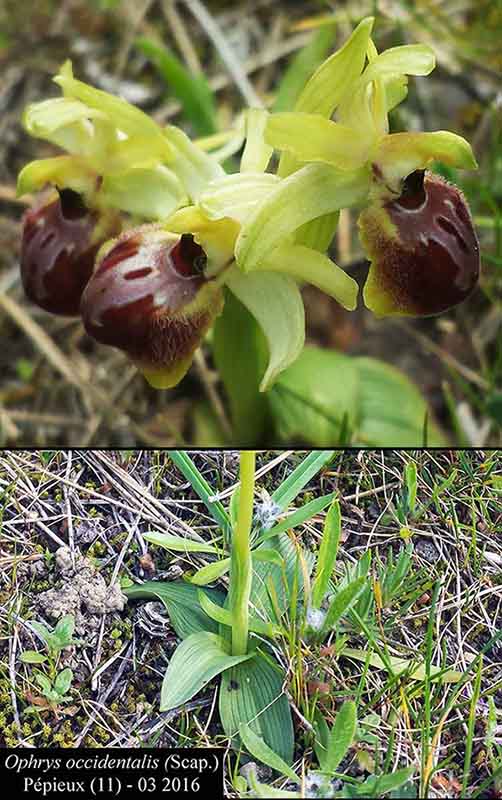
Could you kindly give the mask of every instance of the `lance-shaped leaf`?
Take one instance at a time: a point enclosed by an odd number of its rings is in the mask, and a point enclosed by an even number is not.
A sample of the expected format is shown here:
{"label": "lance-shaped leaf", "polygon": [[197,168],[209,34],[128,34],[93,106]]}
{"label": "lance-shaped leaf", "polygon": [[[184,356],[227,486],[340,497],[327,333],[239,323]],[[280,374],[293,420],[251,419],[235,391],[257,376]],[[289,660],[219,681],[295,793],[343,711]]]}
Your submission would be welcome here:
{"label": "lance-shaped leaf", "polygon": [[318,115],[301,112],[283,112],[271,115],[268,121],[265,135],[268,142],[276,148],[290,152],[300,161],[319,161],[331,164],[341,170],[349,170],[358,169],[368,158],[368,144],[364,138],[356,135],[352,128],[329,120]]}
{"label": "lance-shaped leaf", "polygon": [[204,586],[213,582],[224,575],[228,573],[230,569],[231,559],[228,557],[206,565],[198,570],[191,579],[191,583],[200,586]]}
{"label": "lance-shaped leaf", "polygon": [[[331,116],[346,92],[360,75],[364,65],[369,40],[374,20],[373,16],[362,20],[343,47],[326,60],[316,71],[307,83],[298,100],[295,107],[296,111],[319,114],[327,118]],[[297,160],[286,152],[281,158],[278,173],[283,178],[299,167]]]}
{"label": "lance-shaped leaf", "polygon": [[231,218],[243,224],[257,204],[264,201],[269,193],[280,183],[280,179],[274,174],[249,172],[244,174],[240,173],[225,176],[211,182],[200,196],[198,206],[210,220],[219,220],[225,218]]}
{"label": "lance-shaped leaf", "polygon": [[260,391],[265,391],[271,386],[278,374],[294,361],[302,351],[305,337],[305,322],[303,302],[298,288],[293,279],[288,276],[267,272],[244,275],[233,265],[227,272],[225,278],[228,287],[257,320],[264,332],[269,348],[269,363],[260,385]]}
{"label": "lance-shaped leaf", "polygon": [[246,143],[241,160],[240,173],[253,172],[264,172],[268,165],[274,148],[267,141],[264,135],[269,115],[268,112],[262,109],[249,109],[246,113]]}
{"label": "lance-shaped leaf", "polygon": [[319,609],[327,591],[335,563],[341,534],[341,514],[339,502],[336,498],[332,503],[325,520],[322,538],[316,563],[316,572],[312,588],[312,604],[315,608]]}
{"label": "lance-shaped leaf", "polygon": [[163,132],[166,142],[169,142],[169,149],[174,153],[170,168],[175,172],[186,189],[191,199],[197,200],[200,194],[207,186],[209,182],[223,176],[225,172],[221,166],[216,160],[194,144],[184,132],[174,126],[167,126]]}
{"label": "lance-shaped leaf", "polygon": [[316,218],[363,201],[366,196],[368,187],[368,172],[365,168],[352,172],[342,172],[328,165],[322,164],[309,164],[282,181],[266,198],[244,224],[237,240],[235,253],[238,266],[245,271],[256,269],[262,259],[270,255],[279,244],[304,224]]}
{"label": "lance-shaped leaf", "polygon": [[373,155],[373,161],[382,172],[386,185],[399,192],[401,180],[416,170],[424,169],[434,160],[440,161],[449,166],[464,169],[474,169],[478,167],[470,145],[464,138],[454,133],[446,131],[437,132],[397,133],[384,137]]}
{"label": "lance-shaped leaf", "polygon": [[324,749],[318,746],[315,749],[318,756],[321,769],[323,772],[334,773],[345,756],[354,739],[356,733],[357,719],[357,711],[356,704],[352,701],[345,701],[336,715],[335,721],[327,737]]}
{"label": "lance-shaped leaf", "polygon": [[237,656],[229,655],[227,645],[221,637],[212,633],[201,631],[190,636],[181,643],[172,657],[165,675],[161,692],[161,711],[167,711],[188,701],[193,697],[216,676],[228,669],[251,658],[252,654]]}
{"label": "lance-shaped leaf", "polygon": [[[210,631],[217,632],[218,626],[205,612],[200,606],[197,586],[181,581],[173,582],[148,581],[142,584],[136,584],[123,590],[129,599],[150,599],[155,598],[161,601],[165,606],[174,629],[181,638],[185,638],[194,633],[201,631]],[[222,606],[225,601],[225,594],[214,589],[203,590],[212,601]]]}
{"label": "lance-shaped leaf", "polygon": [[160,532],[150,532],[144,534],[143,537],[146,541],[169,550],[177,552],[192,553],[206,553],[218,555],[220,551],[218,548],[205,542],[195,541],[185,537],[167,534]]}
{"label": "lance-shaped leaf", "polygon": [[315,250],[299,245],[284,244],[275,249],[271,255],[258,264],[257,269],[288,274],[298,280],[310,283],[335,299],[345,308],[353,311],[357,306],[358,286],[355,280],[326,256]]}
{"label": "lance-shaped leaf", "polygon": [[288,777],[293,781],[298,782],[298,778],[290,766],[273,751],[260,736],[257,735],[246,723],[242,723],[239,727],[239,733],[243,743],[250,754],[255,758],[271,767],[280,773]]}
{"label": "lance-shaped leaf", "polygon": [[[199,601],[203,609],[212,619],[225,626],[231,628],[234,624],[232,612],[211,601],[209,597],[201,591],[199,593]],[[249,618],[249,630],[264,636],[272,638],[276,635],[280,634],[281,630],[279,627],[253,616]]]}

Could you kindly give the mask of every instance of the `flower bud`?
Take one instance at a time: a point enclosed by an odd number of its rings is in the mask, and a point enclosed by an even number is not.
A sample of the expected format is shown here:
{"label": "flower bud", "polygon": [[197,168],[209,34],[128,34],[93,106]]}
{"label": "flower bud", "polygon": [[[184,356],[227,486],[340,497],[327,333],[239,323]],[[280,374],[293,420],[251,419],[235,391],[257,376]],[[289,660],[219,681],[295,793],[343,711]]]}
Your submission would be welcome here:
{"label": "flower bud", "polygon": [[478,242],[466,201],[460,190],[437,175],[422,171],[415,171],[405,179],[401,196],[371,205],[362,212],[358,222],[361,240],[372,263],[364,291],[365,304],[378,316],[396,314],[400,315],[423,316],[438,314],[458,304],[468,297],[478,283],[480,264]]}
{"label": "flower bud", "polygon": [[105,241],[120,231],[120,221],[116,213],[100,214],[87,208],[79,194],[66,188],[58,193],[52,190],[40,194],[34,206],[25,212],[22,225],[21,266],[21,276],[25,292],[30,300],[51,313],[66,315],[78,315],[82,293],[92,273],[98,249]]}
{"label": "flower bud", "polygon": [[190,366],[194,352],[223,305],[222,291],[215,281],[205,278],[206,255],[190,234],[177,235],[167,232],[156,225],[144,225],[121,235],[99,255],[95,271],[82,297],[81,312],[86,331],[98,341],[124,350],[155,388],[169,388],[179,382]]}

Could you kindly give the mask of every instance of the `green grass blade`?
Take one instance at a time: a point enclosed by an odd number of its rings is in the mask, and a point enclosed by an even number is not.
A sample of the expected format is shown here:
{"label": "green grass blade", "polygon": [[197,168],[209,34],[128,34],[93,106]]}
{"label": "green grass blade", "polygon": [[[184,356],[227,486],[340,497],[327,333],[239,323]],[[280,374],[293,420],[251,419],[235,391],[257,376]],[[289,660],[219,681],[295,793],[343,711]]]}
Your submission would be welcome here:
{"label": "green grass blade", "polygon": [[224,530],[230,525],[229,517],[222,504],[218,501],[213,501],[209,499],[214,495],[214,491],[210,486],[197,468],[188,454],[184,451],[178,451],[174,450],[169,453],[172,460],[192,486],[194,490],[206,506],[215,520],[221,525]]}
{"label": "green grass blade", "polygon": [[218,555],[220,551],[217,547],[201,542],[196,542],[186,538],[168,534],[151,532],[143,535],[145,540],[153,544],[175,552],[194,553],[201,553],[214,554]]}
{"label": "green grass blade", "polygon": [[279,506],[284,511],[314,476],[324,468],[333,458],[336,452],[335,450],[313,451],[303,460],[280,486],[275,491],[271,497]]}
{"label": "green grass blade", "polygon": [[189,72],[179,59],[165,47],[158,45],[150,39],[142,37],[136,40],[136,45],[146,57],[150,59],[160,74],[169,90],[181,103],[185,115],[192,123],[197,134],[201,136],[207,136],[216,133],[218,129],[214,97],[211,88],[203,75],[195,76]]}

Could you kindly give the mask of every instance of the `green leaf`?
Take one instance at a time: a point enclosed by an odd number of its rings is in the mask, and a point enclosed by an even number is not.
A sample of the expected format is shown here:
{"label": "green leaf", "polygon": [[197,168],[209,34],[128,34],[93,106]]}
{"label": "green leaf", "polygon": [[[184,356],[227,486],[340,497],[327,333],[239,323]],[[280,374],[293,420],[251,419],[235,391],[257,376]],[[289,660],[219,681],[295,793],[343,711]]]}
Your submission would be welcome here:
{"label": "green leaf", "polygon": [[31,650],[26,650],[21,653],[20,659],[23,663],[32,664],[41,664],[47,662],[47,657],[41,653]]}
{"label": "green leaf", "polygon": [[305,320],[303,303],[298,287],[291,277],[268,272],[253,273],[245,275],[234,265],[227,271],[225,280],[230,290],[258,321],[267,340],[269,355],[269,362],[258,389],[262,392],[268,390],[279,374],[297,359],[303,348],[305,333]]}
{"label": "green leaf", "polygon": [[223,639],[215,634],[204,631],[200,631],[189,636],[178,646],[171,659],[163,681],[161,696],[160,711],[166,711],[175,708],[190,700],[194,696],[217,675],[251,658],[252,654],[237,656],[231,656]]}
{"label": "green leaf", "polygon": [[204,503],[213,517],[220,525],[224,530],[229,524],[229,518],[223,506],[219,501],[209,499],[214,495],[214,491],[197,468],[187,452],[183,451],[173,450],[169,452],[169,456],[184,476],[190,483],[195,492]]}
{"label": "green leaf", "polygon": [[71,642],[75,627],[75,617],[72,615],[64,615],[58,622],[54,631],[54,634],[65,647]]}
{"label": "green leaf", "polygon": [[335,499],[329,509],[325,521],[322,538],[318,554],[316,560],[316,572],[312,587],[312,605],[316,608],[320,608],[325,595],[327,591],[335,563],[341,534],[341,514],[339,501]]}
{"label": "green leaf", "polygon": [[293,781],[298,783],[298,778],[295,772],[284,762],[282,758],[267,745],[264,740],[253,731],[247,723],[242,723],[239,727],[239,734],[244,745],[248,751],[252,756],[273,769],[289,778]]}
{"label": "green leaf", "polygon": [[279,486],[273,493],[271,499],[284,511],[312,479],[316,475],[332,461],[335,456],[335,450],[325,450],[320,452],[311,452],[303,459],[293,471]]}
{"label": "green leaf", "polygon": [[194,553],[208,553],[217,555],[221,554],[221,550],[213,545],[210,545],[203,542],[194,541],[184,537],[161,533],[150,532],[142,535],[146,541],[169,550],[177,552]]}
{"label": "green leaf", "polygon": [[70,668],[66,668],[58,674],[55,680],[54,685],[54,690],[60,695],[65,695],[70,688],[73,678],[73,673]]}
{"label": "green leaf", "polygon": [[321,447],[337,445],[343,442],[345,429],[352,431],[357,428],[359,417],[359,376],[355,360],[347,356],[334,352],[312,347],[306,347],[295,363],[280,376],[269,394],[270,403],[278,436],[282,442],[304,442],[311,445]]}
{"label": "green leaf", "polygon": [[[185,638],[194,633],[202,631],[210,631],[217,633],[218,625],[204,612],[199,603],[197,586],[183,582],[164,582],[148,581],[142,584],[124,588],[124,594],[131,599],[149,599],[156,598],[163,602],[168,612],[171,623],[178,636]],[[214,589],[206,589],[207,595],[217,604],[223,606],[226,595]]]}
{"label": "green leaf", "polygon": [[43,624],[38,622],[35,620],[31,620],[30,625],[43,640],[46,644],[53,638],[53,634],[48,627]]}
{"label": "green leaf", "polygon": [[229,572],[231,561],[230,557],[228,557],[206,565],[198,570],[191,578],[191,583],[200,587],[213,582]]}
{"label": "green leaf", "polygon": [[236,666],[225,672],[222,677],[219,702],[220,716],[226,735],[238,745],[240,724],[246,723],[287,765],[292,763],[294,748],[294,734],[288,699],[283,690],[285,676],[281,669],[272,665],[261,653],[256,653],[252,659]]}
{"label": "green leaf", "polygon": [[322,632],[326,633],[330,630],[335,627],[340,618],[347,612],[364,589],[367,583],[367,577],[362,577],[356,579],[343,588],[337,591],[329,606],[322,628]]}
{"label": "green leaf", "polygon": [[357,709],[356,704],[352,701],[345,701],[336,715],[335,721],[328,735],[327,749],[323,756],[321,765],[321,770],[333,774],[345,756],[354,740],[356,731],[357,721]]}
{"label": "green leaf", "polygon": [[358,788],[357,796],[381,798],[384,794],[397,789],[407,782],[415,772],[415,767],[408,767],[398,770],[393,773],[377,776],[373,775],[366,779]]}
{"label": "green leaf", "polygon": [[[359,374],[360,398],[360,422],[356,438],[356,442],[369,446],[415,447],[423,446],[424,420],[428,414],[428,408],[419,391],[405,375],[393,367],[378,360],[366,357],[360,357],[352,360]],[[429,419],[427,446],[444,446],[444,440],[436,426]]]}
{"label": "green leaf", "polygon": [[262,541],[269,539],[278,534],[292,529],[302,524],[307,520],[314,516],[324,509],[333,499],[336,493],[329,494],[315,499],[302,506],[289,515],[278,524],[264,532],[260,539]]}
{"label": "green leaf", "polygon": [[[208,597],[199,591],[199,602],[204,611],[214,620],[220,624],[229,627],[233,627],[233,621],[232,614],[228,609],[224,608],[217,604],[212,602]],[[265,622],[255,617],[249,617],[249,630],[264,636],[271,638],[278,633],[280,629],[270,623]]]}
{"label": "green leaf", "polygon": [[281,617],[290,610],[291,597],[295,594],[302,595],[304,582],[304,570],[308,576],[312,571],[314,556],[289,539],[287,535],[283,533],[269,540],[269,545],[273,541],[277,552],[281,559],[281,566],[268,560],[264,563],[253,558],[253,572],[250,601],[251,605],[260,617],[281,624]]}
{"label": "green leaf", "polygon": [[[411,660],[392,656],[388,656],[390,664],[395,675],[406,673],[411,680],[424,681],[426,676],[426,669],[424,663],[412,669],[414,662]],[[430,670],[431,680],[439,680],[445,683],[456,683],[463,677],[463,673],[455,670],[445,670],[441,667],[431,666]],[[367,651],[350,648],[344,648],[342,656],[352,658],[365,663],[368,657]],[[386,664],[377,653],[372,653],[369,658],[369,665],[375,668],[387,670],[388,668]]]}
{"label": "green leaf", "polygon": [[178,98],[182,105],[185,116],[191,121],[198,135],[207,136],[217,132],[217,127],[216,107],[212,90],[203,74],[194,75],[187,70],[179,59],[165,47],[158,45],[150,39],[142,37],[136,40],[136,45],[153,63],[164,80],[168,89]]}
{"label": "green leaf", "polygon": [[327,54],[333,42],[336,23],[328,23],[313,34],[311,39],[294,57],[281,78],[273,105],[273,111],[285,111],[293,108],[302,90],[310,77],[321,63]]}
{"label": "green leaf", "polygon": [[52,686],[51,682],[48,677],[41,672],[37,671],[35,678],[36,681],[42,689],[42,690],[46,695],[52,692]]}
{"label": "green leaf", "polygon": [[217,318],[213,328],[213,355],[219,375],[223,382],[229,401],[232,424],[233,440],[241,446],[252,446],[261,442],[267,426],[268,414],[268,402],[266,396],[258,390],[267,365],[268,350],[265,336],[255,318],[230,290],[226,288],[223,313]]}

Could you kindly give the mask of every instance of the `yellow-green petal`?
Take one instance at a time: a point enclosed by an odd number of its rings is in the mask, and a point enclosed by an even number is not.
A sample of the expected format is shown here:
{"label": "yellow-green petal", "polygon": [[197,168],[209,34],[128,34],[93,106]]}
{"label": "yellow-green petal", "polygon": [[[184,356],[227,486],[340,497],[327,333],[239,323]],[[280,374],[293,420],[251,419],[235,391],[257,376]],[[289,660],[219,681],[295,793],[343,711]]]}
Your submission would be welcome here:
{"label": "yellow-green petal", "polygon": [[195,145],[184,132],[174,126],[167,126],[163,132],[165,139],[168,143],[173,156],[169,166],[177,175],[192,200],[197,200],[200,194],[212,180],[222,177],[225,173],[221,165],[211,156]]}
{"label": "yellow-green petal", "polygon": [[348,310],[354,310],[357,304],[358,286],[355,280],[326,256],[317,251],[301,245],[290,245],[286,244],[276,248],[269,257],[260,262],[259,269],[288,274],[298,280],[310,283],[332,297]]}
{"label": "yellow-green petal", "polygon": [[246,144],[242,155],[240,169],[241,173],[250,172],[254,173],[265,171],[272,155],[273,149],[267,141],[264,135],[269,115],[268,112],[262,109],[249,109],[246,113]]}
{"label": "yellow-green petal", "polygon": [[187,199],[181,183],[173,172],[161,164],[154,168],[134,168],[124,173],[105,177],[100,192],[101,200],[108,206],[151,220],[162,220],[172,214]]}
{"label": "yellow-green petal", "polygon": [[424,169],[434,160],[440,161],[447,165],[457,168],[466,169],[475,169],[477,165],[470,144],[462,137],[449,131],[400,133],[388,135],[382,139],[374,154],[373,161],[383,173],[384,182],[391,190],[399,192],[401,179],[418,169]]}
{"label": "yellow-green petal", "polygon": [[17,184],[17,192],[18,196],[38,191],[47,184],[51,184],[59,188],[69,188],[79,193],[88,195],[94,192],[97,177],[88,169],[83,161],[74,156],[60,156],[57,157],[32,161],[23,168],[19,174]]}
{"label": "yellow-green petal", "polygon": [[200,196],[198,206],[209,219],[217,220],[227,217],[242,223],[248,218],[258,203],[263,202],[270,193],[281,181],[277,176],[270,173],[237,173],[228,175],[211,182]]}
{"label": "yellow-green petal", "polygon": [[120,98],[75,79],[72,74],[70,62],[66,63],[54,80],[63,90],[65,97],[75,98],[91,108],[103,112],[114,125],[129,136],[147,137],[152,145],[161,150],[167,160],[170,155],[169,147],[165,142],[162,130],[151,118],[139,109]]}

